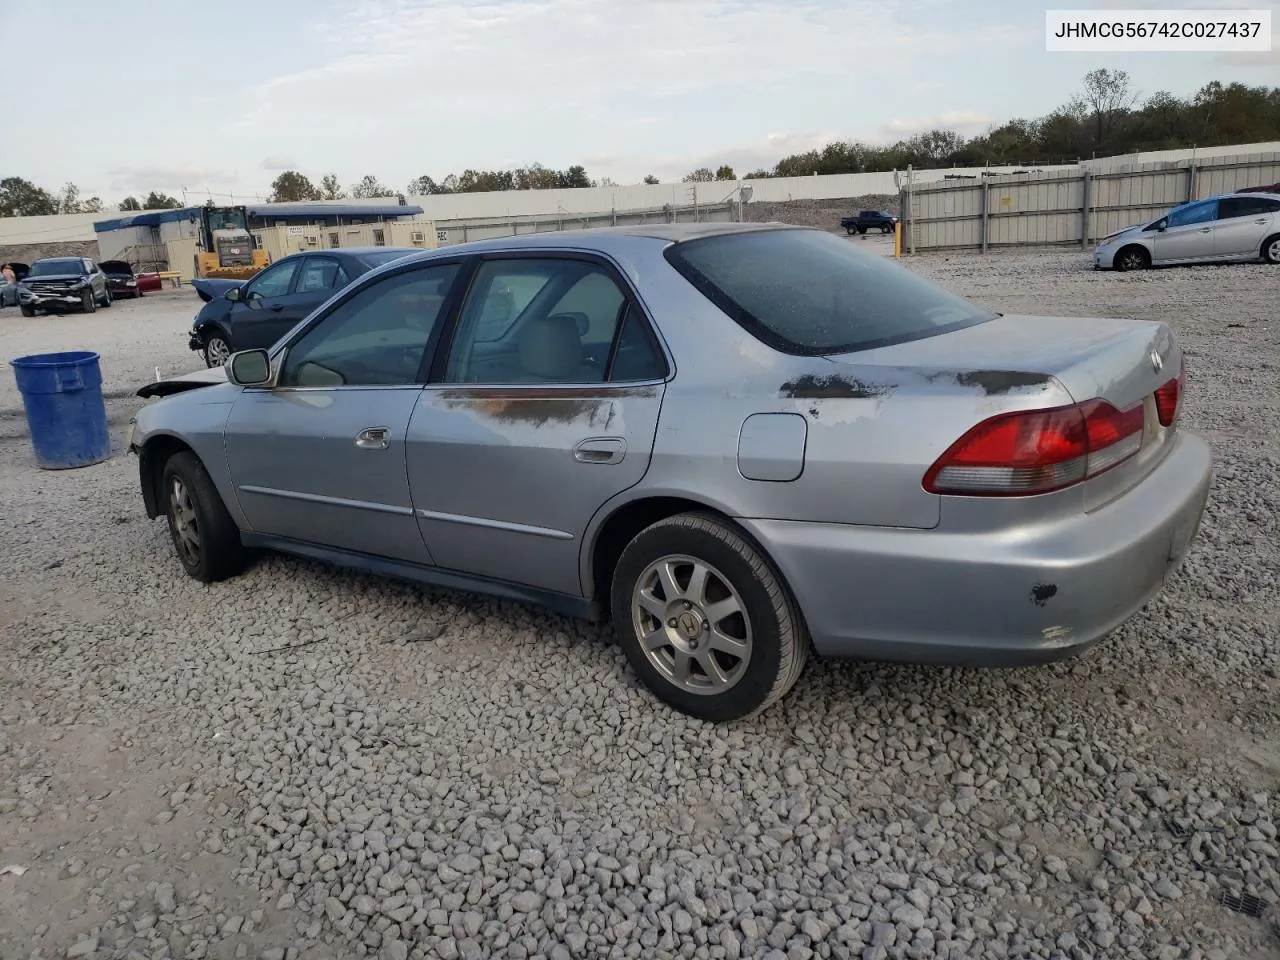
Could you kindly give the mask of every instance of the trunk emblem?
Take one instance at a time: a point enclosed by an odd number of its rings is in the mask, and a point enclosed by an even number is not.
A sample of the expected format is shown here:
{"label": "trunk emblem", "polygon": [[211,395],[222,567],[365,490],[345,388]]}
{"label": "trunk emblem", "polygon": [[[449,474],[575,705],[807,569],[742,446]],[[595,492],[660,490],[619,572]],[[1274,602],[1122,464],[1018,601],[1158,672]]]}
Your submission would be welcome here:
{"label": "trunk emblem", "polygon": [[1150,354],[1149,357],[1153,370],[1158,374],[1163,368],[1163,361],[1158,351],[1153,350]]}

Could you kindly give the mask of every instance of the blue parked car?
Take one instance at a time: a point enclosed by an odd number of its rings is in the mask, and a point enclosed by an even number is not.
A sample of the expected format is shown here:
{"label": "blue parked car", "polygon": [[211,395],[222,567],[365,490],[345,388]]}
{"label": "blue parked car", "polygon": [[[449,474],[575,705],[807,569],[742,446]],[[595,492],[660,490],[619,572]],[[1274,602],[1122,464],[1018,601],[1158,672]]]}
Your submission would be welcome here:
{"label": "blue parked car", "polygon": [[202,354],[208,367],[220,367],[234,351],[270,348],[288,331],[348,283],[377,266],[422,250],[414,247],[373,246],[296,253],[283,258],[247,280],[199,279],[192,282],[205,304],[194,320],[189,341],[190,348]]}

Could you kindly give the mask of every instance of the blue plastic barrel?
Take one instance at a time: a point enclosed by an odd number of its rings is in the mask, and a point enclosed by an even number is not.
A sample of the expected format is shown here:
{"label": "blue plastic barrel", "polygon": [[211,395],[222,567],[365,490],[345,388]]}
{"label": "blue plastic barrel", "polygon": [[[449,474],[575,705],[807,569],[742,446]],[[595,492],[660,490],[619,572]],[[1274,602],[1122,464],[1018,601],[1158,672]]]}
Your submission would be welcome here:
{"label": "blue plastic barrel", "polygon": [[106,460],[110,454],[110,439],[104,400],[102,395],[99,354],[88,350],[24,356],[12,360],[17,385],[22,397],[37,464],[43,469],[62,469],[86,466]]}

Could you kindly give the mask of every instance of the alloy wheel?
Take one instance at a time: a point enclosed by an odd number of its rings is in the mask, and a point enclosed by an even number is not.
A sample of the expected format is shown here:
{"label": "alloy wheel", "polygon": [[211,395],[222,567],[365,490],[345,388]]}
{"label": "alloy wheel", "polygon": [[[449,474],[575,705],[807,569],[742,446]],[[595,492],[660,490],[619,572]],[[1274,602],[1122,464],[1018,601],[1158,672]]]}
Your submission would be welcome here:
{"label": "alloy wheel", "polygon": [[176,476],[172,478],[170,493],[170,515],[175,535],[174,540],[186,563],[191,566],[198,564],[200,559],[200,531],[194,503],[186,486],[182,479]]}
{"label": "alloy wheel", "polygon": [[647,658],[663,677],[683,691],[703,695],[721,694],[742,679],[751,659],[752,631],[744,601],[727,577],[709,563],[689,556],[671,555],[651,563],[638,578],[632,594],[632,626]]}
{"label": "alloy wheel", "polygon": [[218,336],[210,339],[206,347],[206,360],[210,367],[224,366],[231,353],[227,343]]}

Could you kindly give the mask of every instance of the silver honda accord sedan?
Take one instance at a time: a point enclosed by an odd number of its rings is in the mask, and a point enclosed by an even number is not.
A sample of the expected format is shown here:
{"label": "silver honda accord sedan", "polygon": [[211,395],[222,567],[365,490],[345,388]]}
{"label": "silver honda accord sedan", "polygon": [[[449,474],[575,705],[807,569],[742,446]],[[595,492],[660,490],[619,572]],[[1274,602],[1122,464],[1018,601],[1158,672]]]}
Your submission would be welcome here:
{"label": "silver honda accord sedan", "polygon": [[760,711],[792,688],[810,655],[981,666],[1037,664],[1081,652],[1136,613],[1158,592],[1194,540],[1211,482],[1209,448],[1178,426],[1186,366],[1172,330],[1161,322],[994,314],[830,233],[775,224],[687,224],[546,233],[427,250],[373,270],[337,293],[270,348],[234,354],[227,366],[148,385],[131,434],[147,516],[165,516],[179,561],[199,581],[220,581],[242,570],[250,550],[275,550],[438,586],[479,591],[612,623],[633,669],[657,697],[694,717],[724,722]]}

